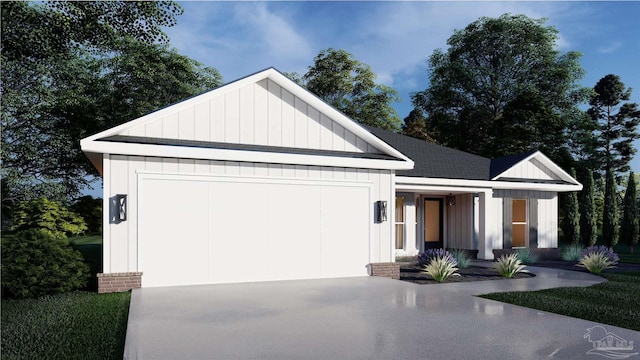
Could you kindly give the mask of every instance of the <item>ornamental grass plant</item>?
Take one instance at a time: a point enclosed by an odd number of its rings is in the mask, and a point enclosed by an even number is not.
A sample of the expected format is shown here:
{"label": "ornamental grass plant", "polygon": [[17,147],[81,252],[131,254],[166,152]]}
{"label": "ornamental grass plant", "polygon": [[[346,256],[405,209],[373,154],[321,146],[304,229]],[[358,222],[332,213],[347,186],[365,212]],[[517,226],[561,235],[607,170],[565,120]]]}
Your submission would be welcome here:
{"label": "ornamental grass plant", "polygon": [[528,270],[525,270],[526,265],[522,264],[522,261],[518,257],[518,253],[511,253],[513,254],[501,256],[499,259],[497,259],[493,267],[500,275],[507,278],[511,278],[516,274],[522,272],[528,272]]}
{"label": "ornamental grass plant", "polygon": [[455,261],[448,257],[436,257],[431,259],[430,263],[424,266],[422,270],[423,273],[426,273],[431,276],[434,280],[438,282],[442,282],[446,281],[449,277],[454,276],[461,276],[456,272],[459,270],[456,266]]}
{"label": "ornamental grass plant", "polygon": [[571,262],[578,261],[580,260],[582,251],[584,250],[583,246],[580,244],[572,244],[562,248],[561,252],[561,256],[562,260]]}
{"label": "ornamental grass plant", "polygon": [[582,251],[579,262],[577,266],[583,267],[594,274],[600,274],[603,270],[614,267],[618,263],[619,259],[618,255],[612,249],[605,246],[592,246]]}
{"label": "ornamental grass plant", "polygon": [[471,265],[472,260],[468,253],[468,252],[463,249],[452,249],[449,253],[453,256],[457,263],[457,267],[462,269],[467,268]]}
{"label": "ornamental grass plant", "polygon": [[519,260],[524,264],[533,264],[537,262],[538,260],[538,256],[532,249],[528,248],[522,248],[524,249],[520,249],[516,250],[516,253]]}

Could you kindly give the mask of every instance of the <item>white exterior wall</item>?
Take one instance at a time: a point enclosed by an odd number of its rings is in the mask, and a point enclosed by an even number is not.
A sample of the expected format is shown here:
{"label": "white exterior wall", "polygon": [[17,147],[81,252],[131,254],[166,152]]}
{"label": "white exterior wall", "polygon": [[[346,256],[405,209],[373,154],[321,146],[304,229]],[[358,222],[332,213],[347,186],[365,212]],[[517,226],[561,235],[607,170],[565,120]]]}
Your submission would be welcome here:
{"label": "white exterior wall", "polygon": [[554,180],[561,180],[559,176],[546,167],[539,161],[533,158],[528,161],[524,163],[518,165],[512,168],[500,175],[500,177],[511,178],[533,179]]}
{"label": "white exterior wall", "polygon": [[[137,189],[138,177],[137,172],[158,172],[174,174],[194,174],[233,175],[298,179],[319,179],[369,182],[373,184],[374,201],[381,200],[393,205],[395,197],[392,184],[392,171],[291,165],[181,159],[111,155],[104,158],[104,187],[105,209],[108,209],[108,199],[118,194],[128,194],[128,220],[118,224],[109,223],[108,211],[106,211],[103,225],[104,251],[104,273],[128,272],[138,272],[137,213]],[[371,213],[372,229],[370,244],[370,262],[393,262],[393,213],[390,213],[389,221],[379,224],[373,223],[374,217]],[[239,246],[238,255],[247,250]],[[176,196],[181,194],[167,194]]]}
{"label": "white exterior wall", "polygon": [[174,139],[232,143],[340,151],[380,153],[378,150],[336,122],[269,79],[264,79],[195,105],[169,114],[159,119],[135,127],[122,133],[122,135]]}
{"label": "white exterior wall", "polygon": [[449,248],[466,249],[473,249],[473,194],[460,194],[456,195],[456,205],[450,206],[444,205],[446,216],[446,232],[445,247]]}
{"label": "white exterior wall", "polygon": [[551,199],[538,199],[538,248],[558,248],[558,197],[556,193]]}

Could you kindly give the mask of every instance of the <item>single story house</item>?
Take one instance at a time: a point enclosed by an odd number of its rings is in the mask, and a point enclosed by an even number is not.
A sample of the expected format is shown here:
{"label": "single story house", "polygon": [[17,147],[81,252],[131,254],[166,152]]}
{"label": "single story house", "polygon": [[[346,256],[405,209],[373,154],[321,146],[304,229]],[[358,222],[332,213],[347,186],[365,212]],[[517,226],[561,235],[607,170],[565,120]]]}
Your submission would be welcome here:
{"label": "single story house", "polygon": [[100,292],[145,287],[356,276],[368,275],[374,265],[394,263],[396,256],[417,254],[427,248],[439,247],[477,250],[480,259],[493,259],[493,250],[520,247],[557,248],[557,193],[580,190],[582,185],[540,152],[492,160],[390,132],[360,125],[274,69],[270,68],[81,140],[81,147],[102,175],[104,188],[103,273],[99,275]]}

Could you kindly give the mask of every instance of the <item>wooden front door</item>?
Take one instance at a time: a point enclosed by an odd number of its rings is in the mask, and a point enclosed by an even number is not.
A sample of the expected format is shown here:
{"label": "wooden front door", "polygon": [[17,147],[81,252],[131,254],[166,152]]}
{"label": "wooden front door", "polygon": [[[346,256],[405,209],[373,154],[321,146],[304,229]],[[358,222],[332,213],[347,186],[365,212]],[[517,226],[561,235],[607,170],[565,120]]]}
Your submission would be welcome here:
{"label": "wooden front door", "polygon": [[443,200],[434,198],[424,198],[424,235],[425,249],[436,248],[443,248],[443,218],[442,214]]}

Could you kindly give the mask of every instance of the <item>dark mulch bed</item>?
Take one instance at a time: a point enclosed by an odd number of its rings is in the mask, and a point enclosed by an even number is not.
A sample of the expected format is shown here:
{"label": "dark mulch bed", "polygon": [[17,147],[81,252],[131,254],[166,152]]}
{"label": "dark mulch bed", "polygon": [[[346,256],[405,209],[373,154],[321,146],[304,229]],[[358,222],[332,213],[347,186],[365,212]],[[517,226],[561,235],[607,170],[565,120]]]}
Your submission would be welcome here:
{"label": "dark mulch bed", "polygon": [[[471,266],[467,268],[459,269],[458,273],[462,276],[450,276],[444,283],[451,283],[488,280],[500,280],[505,279],[494,269],[476,266]],[[400,280],[421,284],[439,284],[427,274],[421,272],[421,267],[415,263],[400,263]],[[514,275],[513,279],[524,278],[528,278],[536,275],[530,273],[519,273]]]}
{"label": "dark mulch bed", "polygon": [[[452,276],[443,283],[450,283],[476,281],[491,280],[498,280],[507,279],[499,275],[494,269],[478,266],[471,266],[464,269],[459,269],[460,276]],[[416,262],[407,262],[405,263],[400,263],[400,280],[407,281],[419,284],[439,284],[427,274],[420,272],[421,268]],[[531,266],[555,268],[564,270],[579,271],[589,273],[586,269],[576,266],[576,262],[569,262],[561,260],[547,260],[545,259],[529,265]],[[604,273],[627,272],[640,272],[640,264],[634,264],[620,263],[614,268],[605,270]],[[521,273],[514,275],[513,279],[535,277],[535,273]]]}
{"label": "dark mulch bed", "polygon": [[[533,264],[530,266],[546,267],[567,270],[587,272],[589,271],[582,267],[576,266],[577,262],[571,262],[560,260],[541,260]],[[604,270],[604,273],[629,272],[640,272],[640,264],[619,263],[613,268],[608,269]]]}

